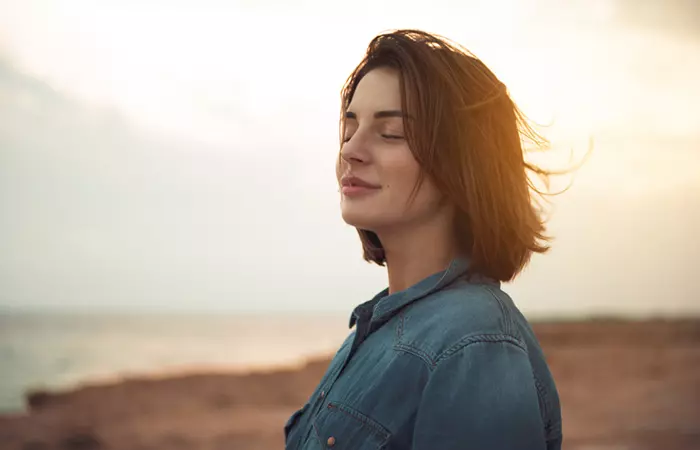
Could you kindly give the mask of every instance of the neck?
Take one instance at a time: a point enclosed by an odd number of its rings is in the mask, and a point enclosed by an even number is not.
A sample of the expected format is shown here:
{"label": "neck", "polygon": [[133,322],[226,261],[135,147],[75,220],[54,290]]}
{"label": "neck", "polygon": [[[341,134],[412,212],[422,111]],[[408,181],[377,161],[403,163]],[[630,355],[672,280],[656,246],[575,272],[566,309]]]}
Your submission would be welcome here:
{"label": "neck", "polygon": [[407,289],[430,275],[445,270],[457,253],[456,243],[452,237],[452,222],[446,223],[432,223],[397,231],[385,232],[378,235],[385,252],[390,294]]}

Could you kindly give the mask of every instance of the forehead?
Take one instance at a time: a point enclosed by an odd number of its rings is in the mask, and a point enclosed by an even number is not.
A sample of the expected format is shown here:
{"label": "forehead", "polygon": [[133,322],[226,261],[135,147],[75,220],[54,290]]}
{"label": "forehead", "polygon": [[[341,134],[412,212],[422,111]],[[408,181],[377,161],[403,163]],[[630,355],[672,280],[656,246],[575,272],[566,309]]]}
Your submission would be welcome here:
{"label": "forehead", "polygon": [[378,68],[370,71],[360,80],[356,88],[351,101],[348,107],[348,111],[352,111],[359,115],[364,112],[371,113],[380,110],[384,110],[391,109],[400,110],[402,106],[400,87],[400,80],[398,71],[388,68]]}

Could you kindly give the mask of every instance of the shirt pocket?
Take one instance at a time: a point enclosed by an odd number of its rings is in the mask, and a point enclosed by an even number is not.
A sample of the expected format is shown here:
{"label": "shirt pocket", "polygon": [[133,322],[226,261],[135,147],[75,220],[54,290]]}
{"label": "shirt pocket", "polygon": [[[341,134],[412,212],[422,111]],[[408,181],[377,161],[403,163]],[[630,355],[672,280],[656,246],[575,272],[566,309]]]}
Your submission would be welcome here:
{"label": "shirt pocket", "polygon": [[313,421],[314,434],[320,445],[320,448],[338,450],[370,450],[385,449],[390,436],[389,431],[379,423],[362,413],[347,405],[337,402],[329,402],[316,416]]}
{"label": "shirt pocket", "polygon": [[309,407],[309,403],[306,403],[302,408],[294,412],[289,418],[284,426],[284,430],[285,442],[289,439],[289,435],[293,428],[295,426],[299,419]]}

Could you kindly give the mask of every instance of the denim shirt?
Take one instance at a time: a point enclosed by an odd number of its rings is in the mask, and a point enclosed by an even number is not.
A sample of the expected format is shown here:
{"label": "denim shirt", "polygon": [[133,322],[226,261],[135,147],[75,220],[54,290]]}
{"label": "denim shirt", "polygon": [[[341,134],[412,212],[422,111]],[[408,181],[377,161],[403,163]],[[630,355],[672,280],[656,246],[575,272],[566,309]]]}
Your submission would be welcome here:
{"label": "denim shirt", "polygon": [[306,403],[290,417],[284,428],[287,450],[333,449],[338,450],[400,449],[427,450],[473,449],[486,450],[560,450],[562,442],[561,414],[558,393],[541,348],[529,324],[497,281],[467,277],[467,260],[455,259],[445,271],[432,275],[406,290],[390,294],[385,290],[353,311],[349,327],[355,327],[334,357],[319,384]]}

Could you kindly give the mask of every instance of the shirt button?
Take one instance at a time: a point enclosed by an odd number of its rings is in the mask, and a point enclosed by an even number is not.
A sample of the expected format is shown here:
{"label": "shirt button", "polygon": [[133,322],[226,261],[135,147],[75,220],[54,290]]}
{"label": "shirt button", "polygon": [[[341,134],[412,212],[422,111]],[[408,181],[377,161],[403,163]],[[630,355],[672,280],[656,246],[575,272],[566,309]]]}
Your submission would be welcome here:
{"label": "shirt button", "polygon": [[322,390],[320,393],[320,397],[323,398],[325,397],[325,390]]}
{"label": "shirt button", "polygon": [[332,436],[328,438],[327,442],[327,446],[329,447],[333,447],[335,445],[336,441],[335,437]]}

